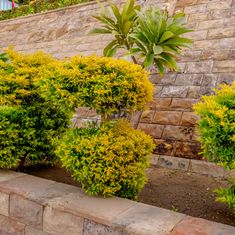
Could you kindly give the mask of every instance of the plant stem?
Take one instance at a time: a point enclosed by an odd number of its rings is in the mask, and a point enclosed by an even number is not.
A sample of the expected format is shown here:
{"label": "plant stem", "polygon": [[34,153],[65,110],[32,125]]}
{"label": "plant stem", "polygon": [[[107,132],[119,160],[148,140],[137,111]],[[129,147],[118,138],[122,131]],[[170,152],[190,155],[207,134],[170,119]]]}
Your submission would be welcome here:
{"label": "plant stem", "polygon": [[[127,41],[125,39],[125,43],[124,43],[128,51],[130,51],[130,47],[131,48]],[[138,63],[135,57],[133,56],[131,56],[132,60],[134,64],[138,64]]]}

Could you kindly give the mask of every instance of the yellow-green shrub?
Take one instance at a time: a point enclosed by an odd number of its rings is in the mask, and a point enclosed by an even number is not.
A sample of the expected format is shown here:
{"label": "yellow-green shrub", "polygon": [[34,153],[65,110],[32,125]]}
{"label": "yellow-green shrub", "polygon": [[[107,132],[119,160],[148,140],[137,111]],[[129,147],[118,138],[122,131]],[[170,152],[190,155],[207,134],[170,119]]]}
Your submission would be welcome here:
{"label": "yellow-green shrub", "polygon": [[235,168],[235,81],[231,86],[227,85],[222,85],[220,89],[215,90],[215,95],[209,96],[204,96],[201,102],[195,105],[195,109],[197,113],[201,117],[199,122],[200,142],[201,142],[204,156],[208,158],[209,160],[220,164],[230,169]]}
{"label": "yellow-green shrub", "polygon": [[50,163],[55,159],[53,138],[57,137],[65,131],[69,122],[69,116],[66,109],[57,103],[57,100],[52,99],[49,101],[42,97],[43,92],[41,88],[38,84],[45,75],[54,68],[57,63],[53,58],[41,52],[30,55],[24,55],[17,53],[10,49],[8,50],[4,60],[0,59],[0,106],[4,106],[0,111],[0,137],[1,141],[0,152],[0,167],[13,167],[21,166],[27,161],[34,164],[43,161]]}
{"label": "yellow-green shrub", "polygon": [[[199,123],[200,141],[202,145],[203,153],[206,158],[223,166],[230,169],[235,169],[235,82],[231,85],[221,85],[221,89],[215,90],[215,95],[203,97],[203,100],[194,106],[196,112],[201,116]],[[231,209],[235,212],[235,182],[234,178],[231,182],[231,188],[227,189],[220,189],[216,190],[218,196],[216,200],[228,204]]]}
{"label": "yellow-green shrub", "polygon": [[235,179],[232,179],[234,180],[230,180],[232,181],[230,182],[232,186],[229,188],[220,188],[216,190],[217,196],[216,201],[217,201],[228,204],[228,206],[232,209],[234,214],[235,214]]}
{"label": "yellow-green shrub", "polygon": [[60,76],[55,79],[52,76],[51,79],[46,81],[44,85],[47,87],[54,87],[47,92],[49,97],[55,97],[60,100],[63,98],[65,103],[69,103],[73,106],[86,106],[94,109],[99,113],[108,115],[119,112],[121,110],[131,111],[142,110],[147,102],[152,101],[153,90],[153,86],[149,81],[146,71],[140,66],[126,61],[111,58],[94,56],[82,57],[73,57],[71,61],[67,61],[63,66],[59,66],[57,72]]}
{"label": "yellow-green shrub", "polygon": [[93,127],[86,129],[79,129],[71,130],[65,137],[58,147],[57,153],[60,158],[63,165],[65,167],[71,172],[74,179],[82,183],[83,188],[90,194],[95,195],[114,196],[114,195],[127,198],[135,198],[146,182],[145,169],[148,165],[148,156],[152,153],[154,146],[153,141],[149,136],[142,132],[131,127],[127,121],[119,120],[120,121],[105,124],[100,127]]}

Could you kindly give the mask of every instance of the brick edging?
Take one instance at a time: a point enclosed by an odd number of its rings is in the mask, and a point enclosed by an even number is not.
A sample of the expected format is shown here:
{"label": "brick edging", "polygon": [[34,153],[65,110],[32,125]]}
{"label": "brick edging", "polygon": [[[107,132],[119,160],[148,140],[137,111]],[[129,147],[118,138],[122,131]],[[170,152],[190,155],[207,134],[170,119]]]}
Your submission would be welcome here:
{"label": "brick edging", "polygon": [[166,168],[179,170],[182,171],[206,175],[217,178],[224,178],[226,179],[234,175],[235,173],[234,171],[225,170],[224,168],[213,163],[201,160],[188,159],[169,156],[157,155],[152,155],[150,158],[151,167],[155,167],[158,166]]}
{"label": "brick edging", "polygon": [[224,235],[235,234],[235,227],[230,226],[189,216],[183,214],[121,198],[112,198],[92,197],[85,195],[80,188],[32,176],[11,171],[0,170],[0,233],[8,234],[16,234],[33,235],[37,234],[52,235],[60,234],[69,235],[91,235],[95,234],[110,235],[131,235],[135,234],[142,235],[146,234],[153,235],[164,235],[169,234],[174,235],[178,234],[191,235],[201,232],[205,235],[217,234]]}

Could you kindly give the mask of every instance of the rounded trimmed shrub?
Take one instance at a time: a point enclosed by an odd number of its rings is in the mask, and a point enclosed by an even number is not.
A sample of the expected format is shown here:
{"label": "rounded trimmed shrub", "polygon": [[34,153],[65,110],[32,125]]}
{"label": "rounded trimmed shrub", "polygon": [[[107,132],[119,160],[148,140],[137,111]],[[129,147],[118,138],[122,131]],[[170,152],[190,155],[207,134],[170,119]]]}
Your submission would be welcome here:
{"label": "rounded trimmed shrub", "polygon": [[146,103],[152,100],[153,92],[153,86],[148,79],[148,74],[142,67],[123,60],[119,60],[111,58],[94,56],[81,57],[77,56],[68,61],[59,67],[57,71],[58,76],[54,79],[53,77],[45,80],[44,86],[48,87],[52,87],[48,92],[48,97],[55,97],[59,100],[64,99],[65,103],[70,103],[72,107],[85,106],[96,110],[100,114],[104,114],[108,116],[112,114],[117,113],[121,110],[132,112],[136,110],[141,110],[145,107]]}
{"label": "rounded trimmed shrub", "polygon": [[125,120],[119,120],[115,122],[110,122],[103,124],[100,128],[96,127],[91,127],[87,129],[75,129],[70,131],[64,138],[57,149],[57,153],[64,167],[70,171],[74,179],[82,184],[83,189],[89,194],[93,195],[114,196],[118,196],[126,198],[135,198],[143,187],[146,182],[145,170],[149,163],[148,157],[152,152],[154,148],[153,139],[141,131],[135,129]]}

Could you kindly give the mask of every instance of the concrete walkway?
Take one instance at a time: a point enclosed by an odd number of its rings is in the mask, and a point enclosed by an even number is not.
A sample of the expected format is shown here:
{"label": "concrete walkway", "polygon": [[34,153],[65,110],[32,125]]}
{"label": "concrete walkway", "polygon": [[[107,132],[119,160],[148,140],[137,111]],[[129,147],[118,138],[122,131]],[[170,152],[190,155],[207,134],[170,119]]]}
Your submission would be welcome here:
{"label": "concrete walkway", "polygon": [[0,170],[0,234],[15,235],[100,235],[170,235],[231,235],[235,234],[235,227],[225,225],[197,218],[155,207],[120,198],[112,198],[90,197],[84,194],[80,188],[28,175],[9,171]]}

